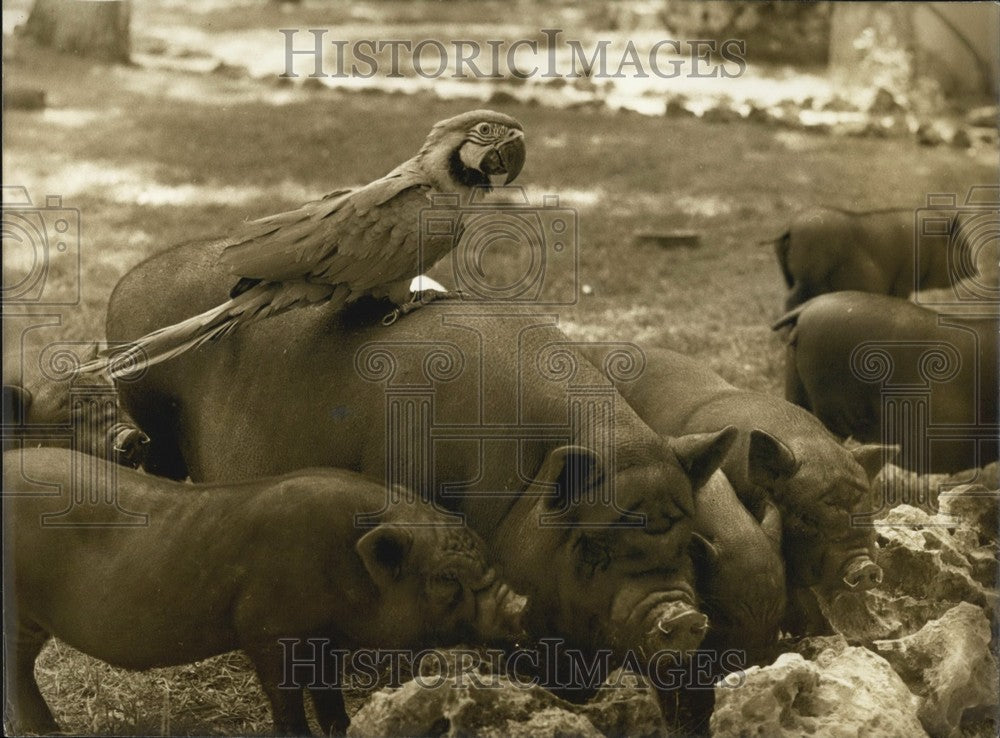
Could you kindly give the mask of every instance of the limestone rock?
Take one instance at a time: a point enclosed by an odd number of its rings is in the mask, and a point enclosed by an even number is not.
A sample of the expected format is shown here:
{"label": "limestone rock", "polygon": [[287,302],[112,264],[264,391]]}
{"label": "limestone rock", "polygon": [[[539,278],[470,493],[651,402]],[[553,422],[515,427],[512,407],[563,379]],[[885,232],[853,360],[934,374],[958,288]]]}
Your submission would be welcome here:
{"label": "limestone rock", "polygon": [[963,127],[958,127],[955,130],[951,138],[950,143],[953,148],[963,149],[967,149],[972,146],[972,139],[967,129]]}
{"label": "limestone rock", "polygon": [[663,114],[667,117],[695,117],[695,113],[688,109],[685,104],[686,101],[682,98],[671,99],[666,101]]}
{"label": "limestone rock", "polygon": [[914,693],[924,699],[918,714],[925,729],[933,735],[958,735],[963,713],[971,709],[996,707],[998,700],[998,678],[997,663],[990,649],[990,624],[980,607],[963,602],[951,609],[940,618],[929,622],[918,632],[900,639],[875,641],[875,648],[893,667]]}
{"label": "limestone rock", "polygon": [[619,669],[610,674],[604,686],[590,702],[579,709],[601,733],[608,736],[633,736],[641,738],[666,735],[667,731],[655,690],[643,685],[637,676]]}
{"label": "limestone rock", "polygon": [[966,121],[970,126],[979,127],[987,127],[996,128],[1000,119],[1000,108],[995,105],[987,105],[989,106],[977,107],[967,112],[966,117]]}
{"label": "limestone rock", "polygon": [[525,721],[505,725],[501,730],[472,733],[461,731],[454,731],[451,735],[460,735],[495,736],[499,738],[563,738],[567,736],[603,737],[602,733],[596,730],[592,724],[585,717],[554,708],[546,708],[533,714]]}
{"label": "limestone rock", "polygon": [[769,123],[771,119],[771,116],[767,109],[753,104],[751,104],[745,118],[748,122],[763,123]]}
{"label": "limestone rock", "polygon": [[804,638],[795,643],[792,650],[800,655],[807,660],[812,660],[821,653],[825,651],[830,651],[834,653],[841,653],[850,646],[844,636],[840,634],[827,636],[812,636]]}
{"label": "limestone rock", "polygon": [[851,101],[840,95],[835,95],[824,103],[821,109],[825,111],[840,112],[857,111],[857,105]]}
{"label": "limestone rock", "polygon": [[853,642],[869,642],[876,639],[894,638],[913,633],[920,629],[927,621],[941,616],[956,603],[952,601],[921,598],[879,590],[864,593],[863,602],[868,614],[867,616],[845,603],[836,600],[828,611],[836,630]]}
{"label": "limestone rock", "polygon": [[941,599],[956,602],[964,600],[983,606],[990,606],[997,601],[995,595],[972,577],[973,566],[964,551],[947,527],[926,512],[907,505],[899,505],[878,523],[877,540],[880,546],[879,563],[884,572],[883,588],[895,590],[919,598]]}
{"label": "limestone rock", "polygon": [[938,513],[938,499],[939,489],[948,479],[947,475],[936,474],[920,475],[889,462],[877,475],[872,484],[873,503],[878,517],[883,517],[899,505],[903,504],[918,508],[930,514]]}
{"label": "limestone rock", "polygon": [[450,670],[445,674],[421,673],[398,689],[387,688],[373,694],[352,719],[348,734],[356,737],[429,735],[493,737],[582,736],[597,738],[606,735],[663,736],[667,734],[655,692],[630,675],[614,672],[589,704],[577,705],[564,701],[537,685],[514,682],[503,676],[464,673],[458,676]]}
{"label": "limestone rock", "polygon": [[868,108],[868,112],[874,115],[884,115],[891,114],[903,111],[904,107],[899,103],[893,93],[883,87],[879,87],[876,91],[872,100]]}
{"label": "limestone rock", "polygon": [[727,106],[721,105],[704,110],[701,119],[706,122],[721,123],[730,123],[739,121],[741,117],[738,112]]}
{"label": "limestone rock", "polygon": [[231,64],[224,61],[219,61],[211,71],[213,74],[232,79],[241,79],[249,76],[249,70],[245,66]]}
{"label": "limestone rock", "polygon": [[837,593],[830,599],[820,596],[816,597],[821,611],[836,632],[852,642],[867,642],[873,639],[895,635],[900,632],[901,624],[891,611],[887,612],[879,607],[878,591],[860,592],[861,593],[847,592]]}
{"label": "limestone rock", "polygon": [[920,145],[929,146],[936,146],[945,142],[945,136],[937,126],[931,123],[921,123],[916,132],[917,141]]}
{"label": "limestone rock", "polygon": [[839,593],[828,599],[816,592],[821,613],[835,630],[852,642],[867,643],[875,639],[895,638],[916,632],[928,621],[940,617],[961,600],[989,608],[999,601],[994,588],[999,567],[994,540],[980,531],[992,530],[992,520],[996,513],[997,495],[986,491],[980,486],[964,485],[940,494],[941,513],[935,514],[907,505],[897,505],[875,523],[880,548],[879,561],[885,576],[880,589],[859,593]]}
{"label": "limestone rock", "polygon": [[975,479],[966,479],[968,472],[962,472],[961,477],[954,480],[957,482],[965,481],[974,482],[984,485],[987,489],[996,490],[1000,489],[1000,462],[995,461],[981,468],[971,471],[975,475]]}
{"label": "limestone rock", "polygon": [[863,735],[894,736],[910,738],[926,735],[916,716],[919,702],[885,660],[863,647],[829,648],[819,654],[813,663],[794,653],[783,654],[770,667],[752,667],[741,675],[729,675],[716,689],[716,708],[710,723],[712,737],[759,735],[780,736],[821,735],[833,738]]}
{"label": "limestone rock", "polygon": [[939,494],[939,509],[942,516],[953,518],[977,532],[980,542],[984,544],[997,541],[998,527],[1000,523],[1000,490],[988,490],[983,484],[966,484]]}

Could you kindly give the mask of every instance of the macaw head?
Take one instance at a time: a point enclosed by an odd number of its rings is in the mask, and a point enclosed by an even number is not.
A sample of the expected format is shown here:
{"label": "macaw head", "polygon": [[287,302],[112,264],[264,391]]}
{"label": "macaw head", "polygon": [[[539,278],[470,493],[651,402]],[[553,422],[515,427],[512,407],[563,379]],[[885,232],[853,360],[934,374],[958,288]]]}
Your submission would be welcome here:
{"label": "macaw head", "polygon": [[454,191],[477,186],[490,187],[492,176],[505,176],[504,184],[509,184],[518,176],[524,164],[526,155],[522,125],[515,119],[502,113],[484,109],[466,112],[438,123],[431,130],[418,156],[421,164],[441,190]]}

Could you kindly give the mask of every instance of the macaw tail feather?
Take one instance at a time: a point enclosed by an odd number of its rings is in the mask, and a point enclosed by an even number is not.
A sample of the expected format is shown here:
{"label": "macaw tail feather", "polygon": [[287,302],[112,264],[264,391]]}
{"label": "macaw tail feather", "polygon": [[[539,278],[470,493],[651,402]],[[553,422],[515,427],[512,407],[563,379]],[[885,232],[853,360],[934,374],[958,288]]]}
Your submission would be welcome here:
{"label": "macaw tail feather", "polygon": [[81,365],[78,372],[82,374],[103,371],[112,379],[124,377],[176,357],[186,352],[228,335],[240,327],[284,312],[292,308],[334,299],[345,302],[350,290],[342,286],[336,289],[328,284],[297,281],[260,283],[220,305],[178,323],[158,329],[136,340],[126,347],[108,348],[99,353],[97,358]]}

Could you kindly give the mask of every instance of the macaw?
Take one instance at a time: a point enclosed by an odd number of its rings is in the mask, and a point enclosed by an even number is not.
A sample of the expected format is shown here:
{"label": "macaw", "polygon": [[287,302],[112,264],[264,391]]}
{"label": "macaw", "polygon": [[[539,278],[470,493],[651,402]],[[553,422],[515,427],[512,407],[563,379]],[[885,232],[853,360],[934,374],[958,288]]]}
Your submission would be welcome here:
{"label": "macaw", "polygon": [[[153,366],[251,323],[294,308],[329,301],[344,305],[366,295],[388,298],[406,311],[418,303],[410,302],[410,281],[457,246],[459,228],[447,234],[420,233],[420,214],[437,194],[457,194],[460,203],[467,203],[474,188],[490,188],[492,176],[505,175],[505,185],[516,179],[526,159],[522,124],[508,115],[488,110],[475,110],[435,123],[417,154],[379,179],[359,188],[338,190],[293,210],[247,222],[228,241],[219,259],[239,278],[225,303],[179,323],[158,329],[134,341],[126,353],[144,367]],[[108,348],[99,359],[81,365],[80,373],[106,370],[112,378],[137,368]]]}

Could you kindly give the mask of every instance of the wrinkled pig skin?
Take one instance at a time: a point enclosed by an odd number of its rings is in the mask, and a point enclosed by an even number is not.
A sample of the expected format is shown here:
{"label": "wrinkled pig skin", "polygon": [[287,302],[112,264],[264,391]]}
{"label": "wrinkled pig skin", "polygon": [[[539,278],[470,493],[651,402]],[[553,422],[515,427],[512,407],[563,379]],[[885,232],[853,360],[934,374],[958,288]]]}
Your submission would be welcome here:
{"label": "wrinkled pig skin", "polygon": [[[892,450],[875,444],[849,450],[809,413],[787,401],[762,393],[738,389],[705,367],[703,363],[670,350],[643,348],[645,367],[638,379],[615,384],[626,400],[654,430],[667,435],[694,432],[719,425],[733,424],[739,431],[737,440],[721,468],[744,504],[760,517],[763,502],[769,498],[778,508],[782,522],[782,549],[790,588],[817,587],[827,592],[873,588],[882,578],[876,561],[874,528],[855,518],[872,512],[870,482]],[[589,349],[581,351],[586,356],[594,351]]]}
{"label": "wrinkled pig skin", "polygon": [[[512,642],[522,634],[519,618],[525,603],[487,568],[481,539],[466,528],[452,525],[425,503],[404,503],[377,514],[369,527],[358,527],[355,514],[377,512],[385,498],[384,486],[354,473],[320,469],[233,484],[187,485],[123,469],[118,473],[117,502],[125,509],[148,516],[146,525],[109,525],[109,505],[69,504],[75,452],[62,449],[24,449],[4,453],[4,545],[6,681],[17,729],[44,733],[58,730],[33,677],[33,662],[47,638],[53,635],[84,652],[119,667],[142,669],[187,663],[239,648],[246,650],[269,697],[278,733],[308,734],[301,689],[282,688],[284,656],[278,639],[328,638],[330,648],[416,648],[460,642]],[[324,732],[346,730],[347,717],[338,686],[311,690]],[[38,496],[40,482],[60,484],[62,494]],[[97,493],[89,476],[80,493]],[[46,524],[45,516],[60,513],[57,525]]]}
{"label": "wrinkled pig skin", "polygon": [[[121,384],[122,403],[153,440],[147,471],[204,482],[277,473],[304,466],[327,465],[387,477],[387,390],[407,386],[433,387],[434,424],[470,428],[467,437],[433,441],[433,467],[412,486],[435,492],[441,504],[461,512],[486,541],[491,560],[530,602],[526,622],[535,637],[556,636],[575,647],[642,651],[687,650],[697,647],[705,633],[705,616],[697,611],[689,547],[696,491],[719,466],[735,435],[722,424],[704,433],[666,440],[652,431],[618,398],[614,412],[584,432],[569,428],[568,379],[551,379],[537,365],[544,348],[569,341],[556,327],[557,317],[513,307],[456,302],[431,304],[385,327],[381,320],[392,306],[366,301],[341,312],[325,307],[293,311],[261,322],[153,368],[141,379]],[[215,264],[220,245],[202,242],[181,246],[149,259],[124,277],[112,295],[107,325],[109,342],[125,342],[224,300],[233,280]],[[605,482],[614,483],[615,505],[579,502]],[[573,383],[608,383],[588,362],[580,362]],[[510,428],[480,442],[481,428],[491,424]],[[364,353],[375,341],[394,355],[391,359]],[[438,363],[426,356],[451,348],[455,355]],[[559,437],[522,428],[567,428]],[[614,439],[610,449],[594,453],[595,440]],[[425,373],[437,370],[449,377],[431,384]],[[393,459],[407,474],[421,474],[408,462]],[[383,369],[393,376],[375,381],[365,377]],[[561,511],[555,525],[542,525],[543,517]],[[397,449],[415,440],[406,436]]]}
{"label": "wrinkled pig skin", "polygon": [[[954,473],[996,461],[1000,452],[995,433],[988,431],[998,423],[998,320],[995,313],[946,316],[902,299],[856,292],[842,292],[820,296],[779,320],[776,327],[792,326],[787,338],[786,367],[786,398],[815,413],[834,433],[866,442],[884,438],[901,446],[897,464],[918,472]],[[924,449],[928,429],[895,422],[885,424],[884,387],[892,388],[897,405],[903,388],[911,387],[915,403],[921,401],[921,391],[927,391],[926,421],[928,426],[955,427],[950,439],[936,438]],[[962,427],[983,429],[963,435],[955,431]]]}

